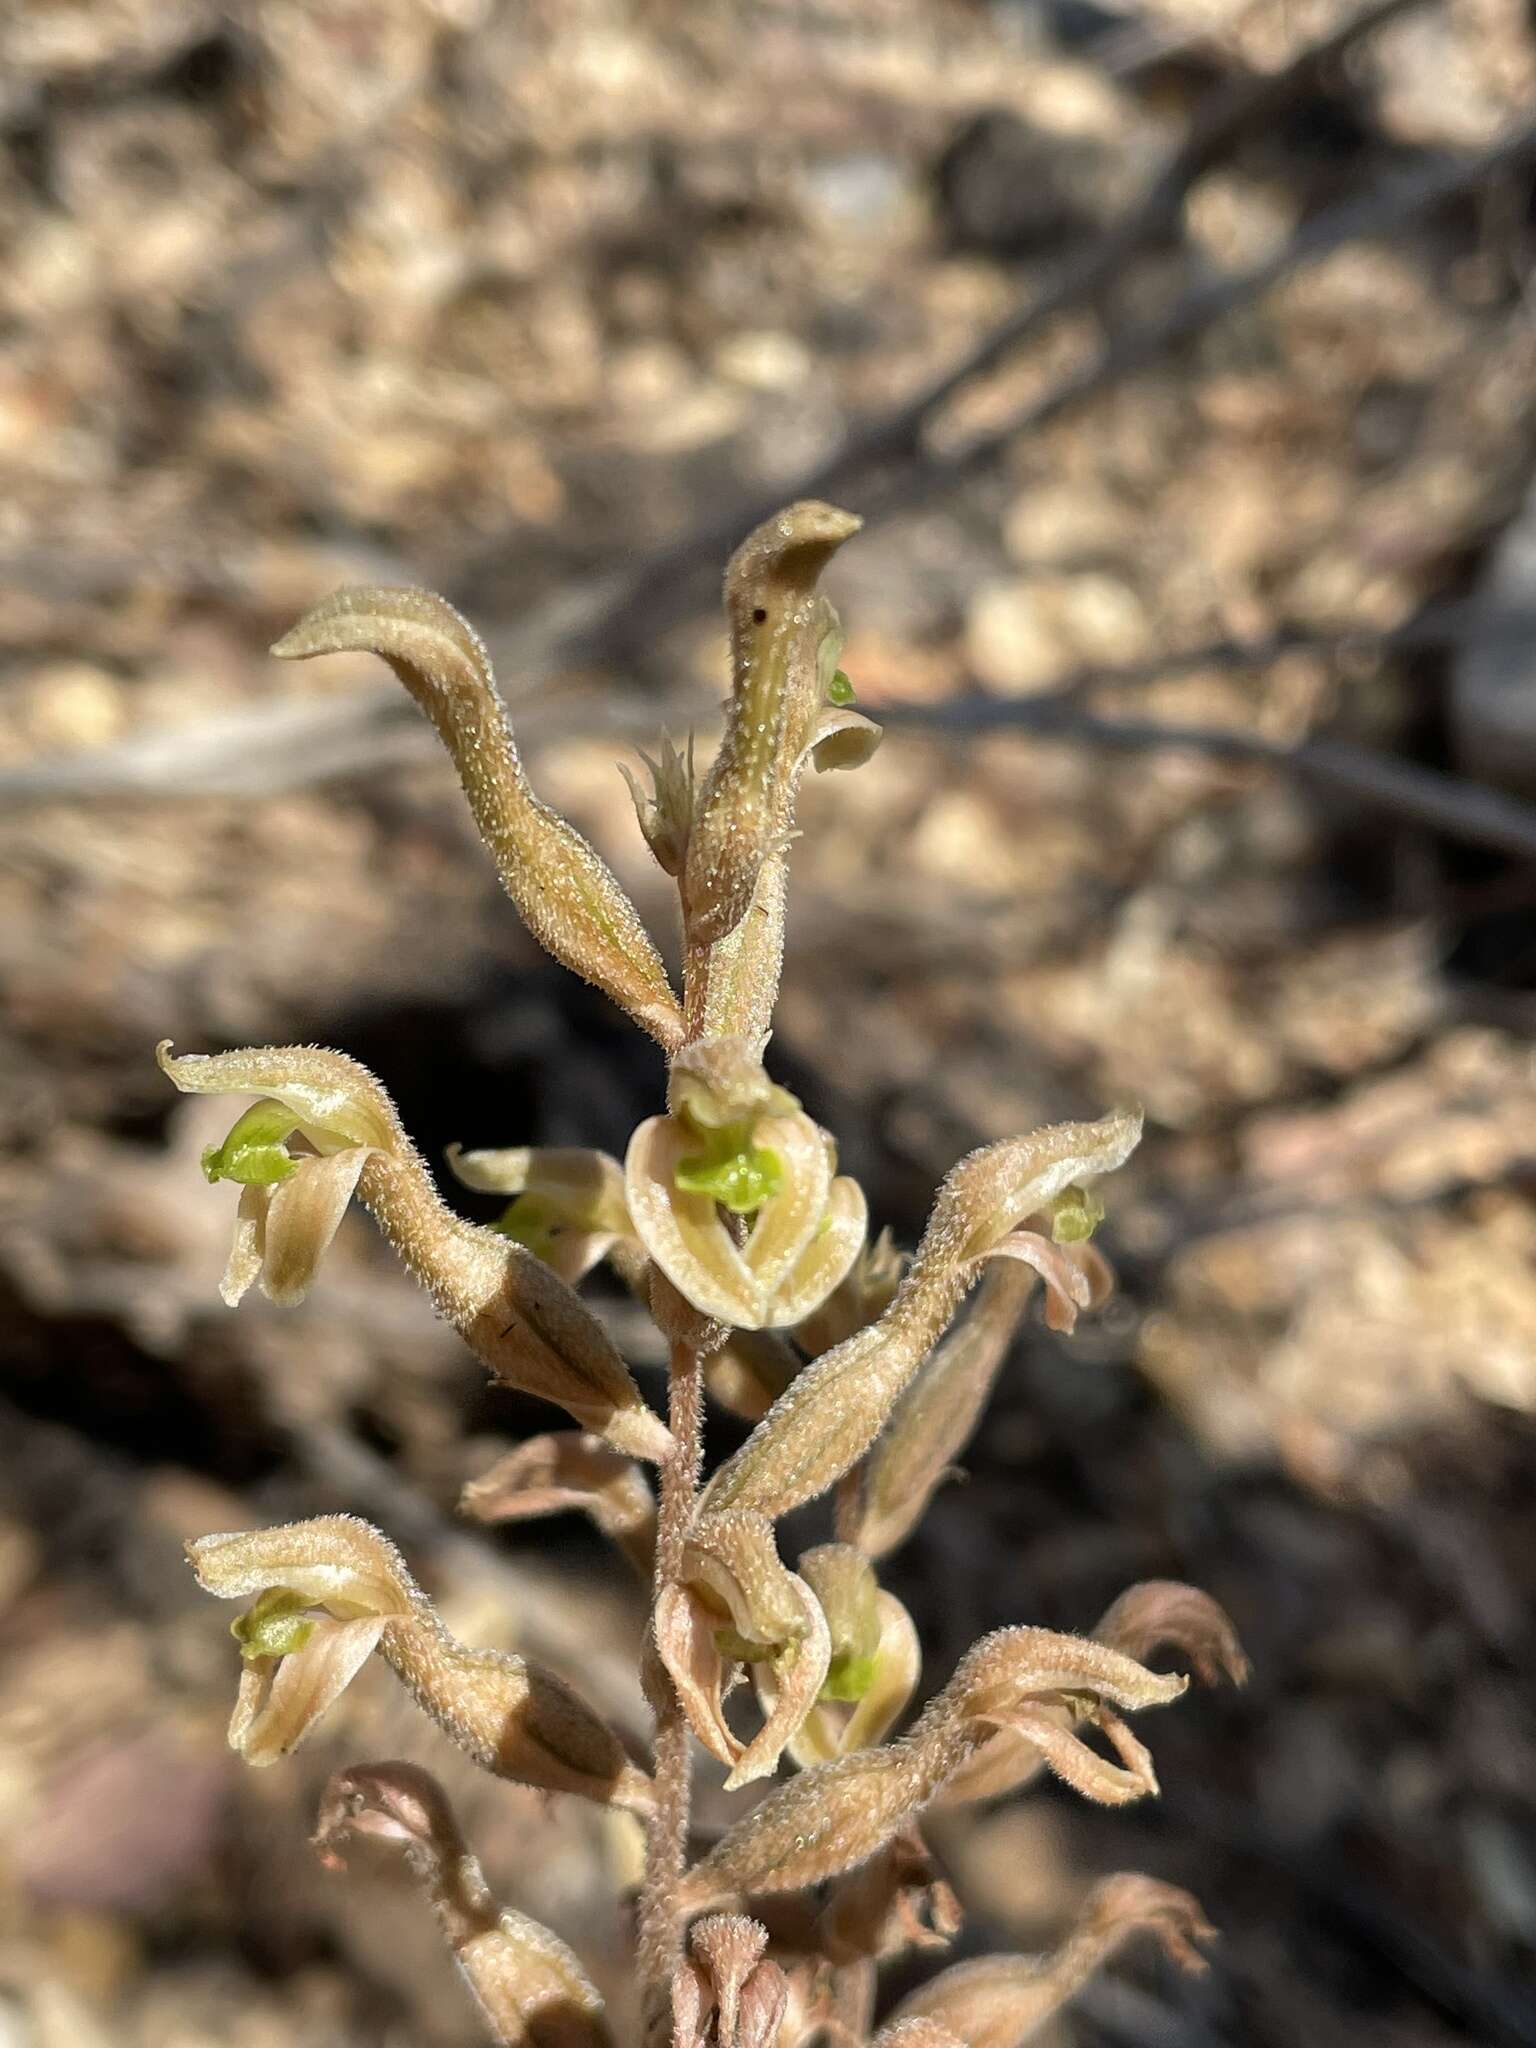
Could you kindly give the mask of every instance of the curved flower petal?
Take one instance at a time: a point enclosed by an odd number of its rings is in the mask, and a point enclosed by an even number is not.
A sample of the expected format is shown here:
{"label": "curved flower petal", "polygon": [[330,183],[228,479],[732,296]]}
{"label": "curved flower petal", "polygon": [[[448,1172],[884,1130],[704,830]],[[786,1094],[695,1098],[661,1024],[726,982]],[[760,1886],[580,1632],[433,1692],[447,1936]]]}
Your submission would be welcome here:
{"label": "curved flower petal", "polygon": [[848,1274],[865,1240],[868,1224],[867,1202],[861,1186],[849,1176],[839,1176],[831,1182],[826,1210],[817,1230],[776,1292],[772,1314],[776,1325],[791,1327],[820,1308]]}
{"label": "curved flower petal", "polygon": [[[809,1248],[827,1211],[832,1176],[826,1142],[817,1127],[804,1115],[762,1117],[754,1127],[753,1145],[777,1157],[782,1175],[780,1189],[763,1204],[741,1255],[756,1283],[764,1311],[804,1252]],[[778,1314],[775,1303],[774,1319],[785,1323],[798,1319],[794,1314]]]}
{"label": "curved flower petal", "polygon": [[691,1729],[706,1751],[733,1769],[745,1747],[726,1723],[722,1704],[726,1663],[717,1643],[718,1620],[689,1587],[676,1583],[663,1587],[656,1600],[654,1628],[656,1646]]}
{"label": "curved flower petal", "polygon": [[272,1187],[263,1185],[248,1185],[241,1188],[231,1249],[219,1290],[222,1299],[230,1307],[236,1307],[261,1274],[265,1253],[267,1213]]}
{"label": "curved flower petal", "polygon": [[356,1146],[329,1155],[300,1160],[292,1174],[267,1191],[261,1278],[262,1291],[276,1303],[287,1306],[299,1304],[307,1294],[320,1259],[336,1233],[372,1147]]}
{"label": "curved flower petal", "polygon": [[206,1536],[186,1544],[187,1556],[203,1589],[223,1599],[250,1599],[274,1587],[284,1588],[344,1620],[366,1615],[396,1616],[412,1613],[422,1600],[397,1549],[378,1530],[355,1516],[333,1515],[278,1527]]}
{"label": "curved flower petal", "polygon": [[156,1048],[157,1063],[179,1092],[209,1094],[229,1093],[267,1096],[285,1105],[318,1151],[331,1152],[350,1145],[372,1146],[392,1153],[408,1145],[393,1106],[382,1087],[362,1065],[340,1052],[312,1046],[247,1048],[219,1054],[173,1056],[169,1039]]}
{"label": "curved flower petal", "polygon": [[675,1170],[693,1144],[675,1118],[655,1116],[638,1126],[627,1149],[625,1168],[627,1205],[637,1233],[657,1266],[694,1307],[731,1327],[757,1327],[762,1291],[724,1226],[713,1198],[676,1188]]}
{"label": "curved flower petal", "polygon": [[251,1766],[266,1767],[282,1759],[304,1740],[377,1647],[386,1623],[382,1616],[370,1616],[348,1621],[321,1618],[302,1647],[277,1659],[259,1658],[245,1669],[229,1730],[229,1742]]}
{"label": "curved flower petal", "polygon": [[991,1248],[988,1258],[1012,1258],[1038,1273],[1046,1289],[1046,1322],[1051,1329],[1067,1335],[1074,1331],[1078,1313],[1092,1306],[1092,1288],[1087,1274],[1071,1249],[1033,1231],[1024,1230],[1012,1232]]}
{"label": "curved flower petal", "polygon": [[831,1640],[825,1616],[809,1586],[795,1574],[786,1574],[800,1600],[803,1620],[799,1636],[773,1659],[776,1695],[762,1727],[746,1748],[725,1784],[729,1791],[771,1774],[817,1700],[826,1677],[831,1655]]}

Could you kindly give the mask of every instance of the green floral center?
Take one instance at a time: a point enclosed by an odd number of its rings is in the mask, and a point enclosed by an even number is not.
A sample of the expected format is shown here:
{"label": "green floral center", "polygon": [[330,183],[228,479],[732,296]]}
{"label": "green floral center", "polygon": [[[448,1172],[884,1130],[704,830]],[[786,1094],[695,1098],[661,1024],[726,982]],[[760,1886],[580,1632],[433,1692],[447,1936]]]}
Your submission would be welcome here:
{"label": "green floral center", "polygon": [[1073,1244],[1088,1241],[1105,1213],[1103,1202],[1091,1188],[1072,1187],[1063,1192],[1048,1207],[1053,1241],[1059,1244]]}
{"label": "green floral center", "polygon": [[674,1172],[674,1184],[680,1191],[706,1195],[738,1215],[754,1215],[782,1186],[782,1166],[777,1153],[751,1143],[752,1122],[742,1121],[699,1132],[703,1150],[680,1159]]}
{"label": "green floral center", "polygon": [[252,1606],[231,1624],[231,1633],[240,1644],[242,1658],[250,1662],[263,1657],[281,1657],[300,1650],[313,1634],[316,1619],[306,1611],[307,1603],[301,1596],[287,1589],[276,1587],[265,1590]]}
{"label": "green floral center", "polygon": [[834,673],[827,687],[826,695],[828,703],[840,707],[847,706],[855,701],[855,690],[851,680],[845,671],[839,668]]}
{"label": "green floral center", "polygon": [[514,1199],[491,1227],[499,1234],[518,1242],[541,1259],[548,1260],[566,1220],[552,1204],[538,1194],[525,1192]]}
{"label": "green floral center", "polygon": [[245,1185],[272,1185],[288,1178],[297,1166],[284,1144],[295,1128],[295,1116],[280,1103],[269,1099],[254,1104],[240,1117],[221,1145],[206,1148],[201,1157],[202,1170],[210,1183],[225,1179]]}
{"label": "green floral center", "polygon": [[862,1655],[850,1651],[833,1655],[819,1695],[823,1700],[850,1703],[859,1701],[868,1693],[877,1675],[878,1660],[875,1654]]}

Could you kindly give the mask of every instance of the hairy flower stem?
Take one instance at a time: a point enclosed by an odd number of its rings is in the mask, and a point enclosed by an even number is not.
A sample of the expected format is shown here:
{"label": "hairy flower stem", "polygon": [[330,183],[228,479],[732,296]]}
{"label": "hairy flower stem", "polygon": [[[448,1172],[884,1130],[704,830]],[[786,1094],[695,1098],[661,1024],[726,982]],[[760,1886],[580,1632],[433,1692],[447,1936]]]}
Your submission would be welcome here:
{"label": "hairy flower stem", "polygon": [[[691,1736],[677,1692],[652,1644],[650,1677],[656,1712],[653,1759],[656,1805],[649,1827],[638,1927],[638,1945],[645,2039],[649,2048],[657,2048],[671,2036],[671,1977],[683,1954],[679,1891],[685,1870],[691,1799]],[[697,1496],[702,1460],[703,1390],[702,1352],[696,1342],[672,1342],[669,1375],[669,1421],[676,1447],[660,1467],[653,1610],[664,1589],[681,1578],[685,1543]]]}

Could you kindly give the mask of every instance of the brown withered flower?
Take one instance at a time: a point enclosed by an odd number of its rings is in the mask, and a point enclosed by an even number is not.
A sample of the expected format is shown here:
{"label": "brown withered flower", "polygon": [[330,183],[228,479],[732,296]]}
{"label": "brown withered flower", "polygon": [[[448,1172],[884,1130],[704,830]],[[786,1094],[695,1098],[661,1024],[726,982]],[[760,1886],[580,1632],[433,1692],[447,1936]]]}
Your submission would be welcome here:
{"label": "brown withered flower", "polygon": [[[386,661],[443,739],[499,878],[534,938],[656,1039],[669,1062],[665,1095],[618,1156],[584,1147],[483,1144],[449,1153],[459,1182],[504,1204],[491,1225],[468,1222],[443,1199],[380,1082],[343,1053],[298,1045],[159,1057],[175,1088],[247,1098],[204,1172],[239,1189],[223,1297],[301,1301],[354,1196],[442,1315],[498,1381],[562,1407],[571,1423],[509,1446],[463,1488],[461,1511],[486,1524],[581,1512],[649,1587],[639,1682],[655,1723],[643,1758],[564,1678],[528,1657],[460,1642],[382,1533],[348,1514],[199,1539],[188,1554],[207,1591],[239,1603],[240,1680],[229,1740],[252,1764],[271,1765],[307,1739],[371,1659],[388,1667],[447,1741],[491,1776],[620,1808],[646,1831],[634,1952],[643,2048],[1014,2048],[1138,1929],[1190,1966],[1209,1930],[1189,1895],[1134,1875],[1105,1879],[1055,1953],[966,1961],[917,1988],[875,2033],[881,1964],[948,1944],[963,1904],[934,1864],[922,1831],[934,1809],[1018,1792],[1043,1771],[1106,1806],[1155,1795],[1154,1759],[1128,1719],[1177,1699],[1188,1681],[1146,1662],[1167,1649],[1205,1680],[1247,1672],[1232,1623],[1204,1593],[1163,1580],[1129,1588],[1084,1636],[1019,1625],[984,1636],[921,1704],[922,1648],[910,1614],[879,1575],[966,1451],[1033,1298],[1064,1336],[1110,1292],[1114,1273],[1095,1242],[1102,1183],[1134,1153],[1142,1123],[1134,1109],[998,1138],[954,1166],[910,1255],[869,1230],[867,1197],[770,1062],[798,788],[807,769],[858,768],[880,739],[841,666],[842,627],[819,581],[860,520],[821,501],[801,501],[747,534],[725,572],[731,686],[717,752],[666,741],[631,789],[642,839],[675,891],[682,951],[679,985],[606,862],[532,791],[479,638],[451,606],[427,591],[354,587],[317,604],[273,650],[284,659],[366,650]],[[355,1764],[328,1784],[315,1843],[331,1868],[367,1852],[401,1858],[419,1882],[492,2039],[504,2048],[609,2048],[608,2017],[577,1956],[549,1930],[497,1903],[437,1781],[413,1763]],[[666,1359],[666,1419],[655,1412],[581,1284],[602,1265],[652,1320]],[[734,1791],[796,1765],[694,1855],[690,1801],[699,1758]],[[707,1400],[753,1425],[733,1456],[704,1473]],[[828,1496],[820,1527],[784,1520]]]}

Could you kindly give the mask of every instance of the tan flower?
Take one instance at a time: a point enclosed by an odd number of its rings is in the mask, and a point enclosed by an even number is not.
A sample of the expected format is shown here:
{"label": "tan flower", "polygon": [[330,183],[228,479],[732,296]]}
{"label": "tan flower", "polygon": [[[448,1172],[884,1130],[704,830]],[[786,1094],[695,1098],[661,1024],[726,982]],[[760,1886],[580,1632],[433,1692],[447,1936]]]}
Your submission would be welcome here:
{"label": "tan flower", "polygon": [[250,1764],[269,1765],[303,1742],[375,1648],[430,1719],[482,1768],[498,1776],[643,1812],[653,1805],[650,1781],[628,1758],[614,1733],[568,1684],[530,1659],[465,1645],[451,1634],[387,1537],[357,1517],[334,1515],[283,1526],[204,1537],[188,1545],[188,1555],[202,1587],[219,1597],[253,1601],[233,1626],[245,1664],[228,1740]]}
{"label": "tan flower", "polygon": [[832,1143],[789,1093],[771,1083],[744,1038],[701,1040],[677,1057],[668,1088],[668,1114],[640,1124],[627,1151],[625,1178],[629,1215],[651,1259],[692,1306],[732,1328],[753,1330],[797,1324],[824,1301],[847,1272],[864,1240],[867,1216],[863,1193],[850,1177],[836,1175]]}

